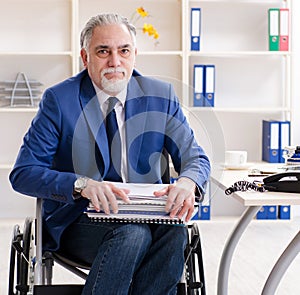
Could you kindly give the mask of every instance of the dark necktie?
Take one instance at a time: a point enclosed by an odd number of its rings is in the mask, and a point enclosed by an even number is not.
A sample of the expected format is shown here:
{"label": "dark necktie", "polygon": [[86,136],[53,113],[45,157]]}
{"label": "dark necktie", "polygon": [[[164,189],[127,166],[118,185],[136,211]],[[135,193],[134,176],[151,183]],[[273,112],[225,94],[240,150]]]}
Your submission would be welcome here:
{"label": "dark necktie", "polygon": [[106,129],[108,140],[110,156],[110,166],[107,174],[104,180],[115,181],[119,182],[122,181],[121,176],[121,140],[116,117],[115,106],[118,101],[117,97],[110,97],[108,107],[106,119]]}

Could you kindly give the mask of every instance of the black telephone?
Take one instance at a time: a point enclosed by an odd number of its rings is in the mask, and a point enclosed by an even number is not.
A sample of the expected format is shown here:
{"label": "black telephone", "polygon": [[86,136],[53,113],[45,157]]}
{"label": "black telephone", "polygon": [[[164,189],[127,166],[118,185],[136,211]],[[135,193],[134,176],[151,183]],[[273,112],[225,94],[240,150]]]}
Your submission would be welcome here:
{"label": "black telephone", "polygon": [[300,193],[300,172],[285,172],[283,173],[275,174],[267,177],[263,179],[264,186],[263,184],[263,186],[266,190],[271,191],[283,192],[294,193]]}

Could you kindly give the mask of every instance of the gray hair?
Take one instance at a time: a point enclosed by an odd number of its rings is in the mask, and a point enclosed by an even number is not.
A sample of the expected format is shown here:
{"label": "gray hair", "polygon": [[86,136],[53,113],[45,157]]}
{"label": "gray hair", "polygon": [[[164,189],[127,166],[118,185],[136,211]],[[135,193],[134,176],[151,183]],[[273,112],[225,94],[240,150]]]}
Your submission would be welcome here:
{"label": "gray hair", "polygon": [[116,24],[125,25],[130,33],[132,37],[134,47],[136,44],[136,29],[134,25],[130,24],[127,18],[119,15],[120,14],[108,13],[103,13],[90,18],[81,32],[80,38],[80,42],[81,48],[83,48],[87,50],[91,39],[94,28],[98,26],[103,26],[107,25]]}

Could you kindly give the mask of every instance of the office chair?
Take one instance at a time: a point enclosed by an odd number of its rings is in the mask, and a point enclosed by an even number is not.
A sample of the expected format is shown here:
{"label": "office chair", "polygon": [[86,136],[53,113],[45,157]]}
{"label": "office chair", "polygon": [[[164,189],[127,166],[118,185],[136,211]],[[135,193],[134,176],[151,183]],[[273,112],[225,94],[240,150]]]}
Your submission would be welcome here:
{"label": "office chair", "polygon": [[[19,225],[14,225],[11,247],[9,275],[9,282],[8,295],[80,295],[84,285],[75,284],[71,285],[52,285],[53,268],[54,262],[59,264],[76,275],[85,280],[87,277],[87,273],[91,265],[83,265],[65,256],[60,255],[58,252],[48,252],[42,253],[42,199],[37,199],[36,206],[36,218],[26,217],[22,233]],[[197,224],[193,223],[185,226],[188,232],[188,242],[185,251],[185,264],[181,281],[177,284],[177,295],[205,295],[206,293],[200,233]],[[165,169],[162,179],[165,184],[170,181],[169,169]]]}

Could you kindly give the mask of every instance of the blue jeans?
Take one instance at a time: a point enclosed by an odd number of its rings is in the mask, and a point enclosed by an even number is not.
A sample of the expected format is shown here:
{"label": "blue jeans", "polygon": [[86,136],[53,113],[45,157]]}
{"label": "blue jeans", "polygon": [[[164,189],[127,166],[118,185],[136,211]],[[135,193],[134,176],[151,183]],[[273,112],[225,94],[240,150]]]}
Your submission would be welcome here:
{"label": "blue jeans", "polygon": [[185,226],[128,223],[104,223],[91,221],[84,214],[73,224],[64,233],[61,240],[61,251],[66,253],[73,258],[86,263],[92,264],[87,280],[82,293],[84,295],[156,295],[172,295],[176,294],[176,286],[181,277],[184,265],[184,251],[187,240],[187,232]]}

